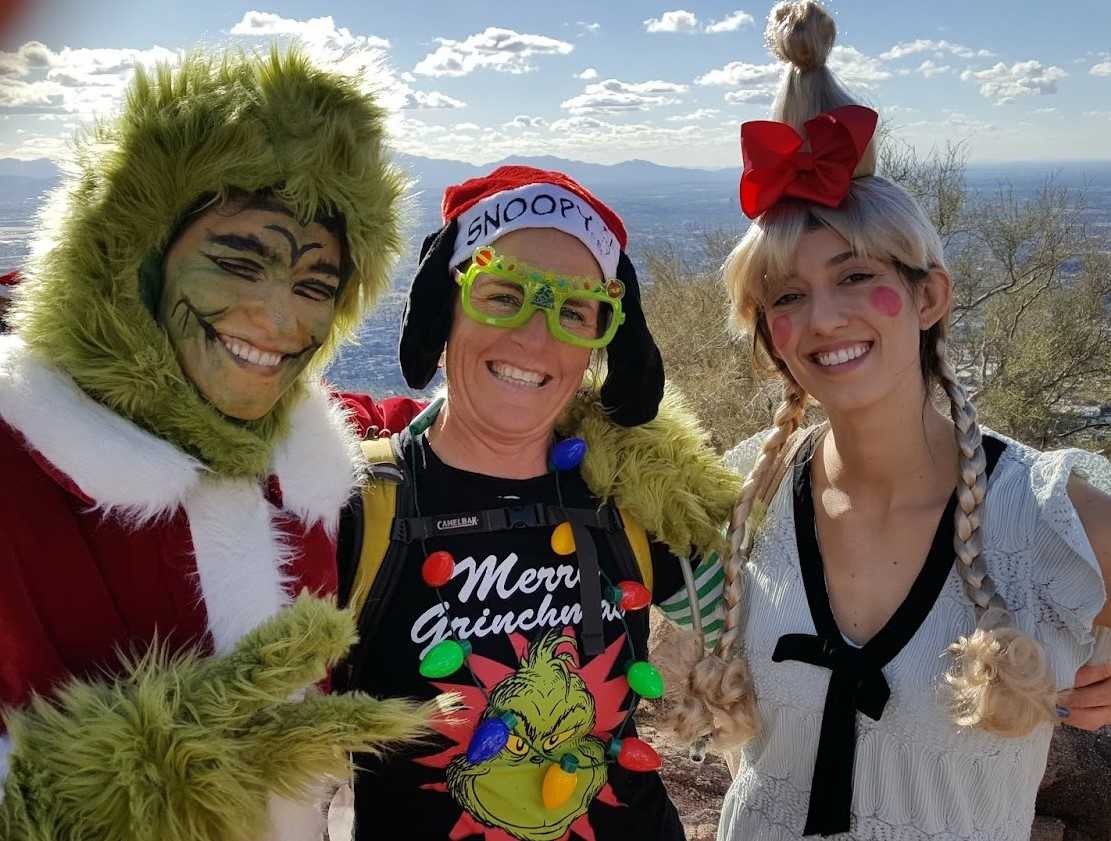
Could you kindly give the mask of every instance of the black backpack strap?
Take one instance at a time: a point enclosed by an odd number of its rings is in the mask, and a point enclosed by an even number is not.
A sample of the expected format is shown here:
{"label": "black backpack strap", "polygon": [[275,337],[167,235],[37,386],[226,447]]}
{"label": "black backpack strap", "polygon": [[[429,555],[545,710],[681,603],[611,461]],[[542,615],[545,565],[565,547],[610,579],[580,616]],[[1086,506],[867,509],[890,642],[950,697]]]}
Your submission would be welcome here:
{"label": "black backpack strap", "polygon": [[396,517],[391,530],[391,539],[406,543],[438,537],[495,532],[518,528],[554,526],[569,520],[573,525],[599,529],[608,533],[623,530],[623,525],[615,509],[608,505],[598,509],[563,508],[537,503],[447,515]]}

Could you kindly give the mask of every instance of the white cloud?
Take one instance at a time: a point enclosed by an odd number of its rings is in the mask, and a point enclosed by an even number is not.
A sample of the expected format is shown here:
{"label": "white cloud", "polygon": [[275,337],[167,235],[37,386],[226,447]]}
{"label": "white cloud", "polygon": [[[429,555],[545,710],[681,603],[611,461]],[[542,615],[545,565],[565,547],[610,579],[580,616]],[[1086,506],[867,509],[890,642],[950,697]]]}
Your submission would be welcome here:
{"label": "white cloud", "polygon": [[561,108],[574,114],[581,115],[599,112],[615,112],[642,111],[663,105],[675,104],[679,102],[674,95],[687,91],[686,85],[656,80],[639,83],[627,83],[612,78],[604,81],[586,85],[583,93],[561,103]]}
{"label": "white cloud", "polygon": [[737,10],[730,15],[718,21],[705,25],[705,32],[713,34],[737,31],[745,26],[753,24],[754,20],[753,16],[741,10]]}
{"label": "white cloud", "polygon": [[932,119],[913,122],[906,125],[902,128],[911,131],[917,130],[930,136],[940,136],[947,139],[964,138],[990,133],[1000,132],[1000,128],[994,124],[970,116],[961,112],[949,111],[943,120]]}
{"label": "white cloud", "polygon": [[693,33],[698,31],[698,20],[695,14],[685,10],[673,10],[664,12],[660,18],[650,18],[643,21],[644,29],[650,33]]}
{"label": "white cloud", "polygon": [[900,42],[885,52],[880,54],[879,58],[886,61],[897,59],[910,55],[924,52],[947,53],[963,58],[984,57],[993,57],[994,53],[985,49],[976,49],[945,40],[916,39],[912,41]]}
{"label": "white cloud", "polygon": [[879,59],[865,55],[854,47],[838,45],[833,48],[827,64],[847,85],[865,88],[872,87],[874,83],[891,78],[891,74],[883,65]]}
{"label": "white cloud", "polygon": [[26,114],[44,109],[65,110],[65,90],[63,86],[55,82],[44,80],[29,82],[21,80],[9,80],[0,85],[0,108],[13,109]]}
{"label": "white cloud", "polygon": [[257,37],[288,36],[298,38],[307,45],[318,46],[333,50],[341,50],[354,48],[387,49],[391,46],[388,40],[375,36],[354,36],[348,28],[337,27],[331,16],[300,20],[288,19],[272,13],[252,10],[245,13],[242,19],[231,28],[230,35]]}
{"label": "white cloud", "polygon": [[1111,120],[1111,111],[1087,111],[1082,113],[1085,118],[1101,119],[1106,119]]}
{"label": "white cloud", "polygon": [[1012,101],[1015,97],[1027,95],[1048,95],[1057,93],[1057,81],[1069,75],[1063,69],[1054,65],[1045,66],[1035,59],[1023,62],[1018,62],[1009,67],[1005,63],[999,62],[994,67],[981,71],[965,70],[961,75],[962,80],[980,82],[979,90],[982,95],[998,104],[1004,104]]}
{"label": "white cloud", "polygon": [[469,122],[456,124],[452,127],[452,131],[457,132],[475,132],[481,130],[481,126],[475,123]]}
{"label": "white cloud", "polygon": [[516,74],[529,72],[535,69],[529,60],[534,55],[566,55],[573,51],[573,45],[564,41],[540,35],[519,33],[513,30],[496,27],[488,27],[483,31],[460,41],[438,38],[439,47],[424,57],[414,68],[414,73],[430,76],[465,76],[479,69],[488,69]]}
{"label": "white cloud", "polygon": [[157,62],[176,63],[180,58],[181,52],[156,46],[148,49],[81,48],[77,49],[66,47],[56,51],[37,41],[30,41],[13,52],[0,52],[0,107],[11,113],[64,113],[86,118],[113,110],[118,106],[135,67],[141,65],[149,66]]}
{"label": "white cloud", "polygon": [[25,42],[16,52],[0,52],[0,76],[25,76],[33,70],[49,68],[54,58],[53,52],[41,42],[35,41]]}
{"label": "white cloud", "polygon": [[1107,61],[1095,65],[1090,68],[1089,73],[1095,76],[1111,76],[1111,61]]}
{"label": "white cloud", "polygon": [[364,89],[375,94],[382,106],[394,113],[409,110],[454,110],[466,107],[466,103],[441,92],[416,90],[410,85],[417,80],[410,72],[398,74],[389,62],[390,41],[374,35],[356,35],[344,27],[338,27],[331,16],[301,20],[284,18],[268,12],[250,11],[231,30],[231,34],[244,38],[282,38],[295,39],[304,46],[311,57],[320,65],[360,80]]}
{"label": "white cloud", "polygon": [[576,25],[580,27],[582,30],[580,37],[588,33],[597,33],[601,28],[601,24],[597,22],[576,21]]}
{"label": "white cloud", "polygon": [[921,63],[916,72],[921,73],[925,78],[929,79],[947,73],[952,69],[949,65],[939,66],[932,60],[927,59]]}
{"label": "white cloud", "polygon": [[458,109],[466,107],[466,103],[439,92],[410,91],[406,102],[402,107],[406,108],[427,109]]}
{"label": "white cloud", "polygon": [[884,116],[890,116],[909,115],[918,113],[919,109],[907,106],[893,105],[883,109]]}
{"label": "white cloud", "polygon": [[1049,114],[1056,113],[1057,109],[1056,107],[1045,107],[1043,108],[1038,108],[1033,110],[1033,113],[1038,114]]}
{"label": "white cloud", "polygon": [[[675,164],[690,165],[692,150],[697,150],[697,160],[715,160],[719,156],[723,164],[732,160],[736,153],[736,121],[722,127],[711,124],[672,124],[648,122],[616,122],[590,115],[570,115],[547,124],[527,124],[528,118],[513,121],[498,128],[484,128],[480,143],[459,144],[451,129],[404,117],[394,135],[398,150],[426,156],[457,159],[463,157],[475,163],[485,163],[512,155],[555,155],[582,160],[601,160],[613,162],[633,157],[672,158]],[[682,150],[681,156],[676,158],[676,149]]]}
{"label": "white cloud", "polygon": [[695,83],[699,85],[734,86],[742,85],[777,84],[783,72],[783,65],[775,62],[769,64],[759,65],[742,62],[732,62],[722,67],[711,71],[695,79]]}
{"label": "white cloud", "polygon": [[517,115],[511,120],[502,124],[502,128],[515,128],[520,129],[543,128],[548,125],[547,120],[540,117],[532,117],[525,115]]}
{"label": "white cloud", "polygon": [[758,104],[770,104],[774,99],[774,91],[761,89],[741,89],[743,90],[729,91],[724,94],[724,100],[730,104],[745,104],[749,105]]}
{"label": "white cloud", "polygon": [[784,66],[777,62],[760,65],[743,62],[732,62],[722,67],[712,70],[695,79],[696,85],[711,86],[720,86],[734,88],[724,94],[724,101],[730,104],[749,104],[770,103],[774,98],[775,92],[784,71]]}
{"label": "white cloud", "polygon": [[592,80],[598,78],[598,73],[596,69],[592,67],[588,67],[574,77],[583,80]]}
{"label": "white cloud", "polygon": [[718,114],[720,109],[712,108],[701,109],[685,114],[671,116],[666,118],[670,122],[692,122],[707,119]]}

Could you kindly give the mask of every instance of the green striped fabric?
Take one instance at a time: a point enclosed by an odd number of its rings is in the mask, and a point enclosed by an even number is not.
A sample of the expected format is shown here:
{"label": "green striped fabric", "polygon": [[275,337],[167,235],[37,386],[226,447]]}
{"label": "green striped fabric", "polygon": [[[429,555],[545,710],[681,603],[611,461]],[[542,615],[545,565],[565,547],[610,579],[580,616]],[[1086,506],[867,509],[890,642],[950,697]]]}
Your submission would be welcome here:
{"label": "green striped fabric", "polygon": [[[724,573],[717,553],[712,553],[694,570],[695,585],[698,595],[698,603],[697,608],[701,617],[707,648],[713,647],[716,643],[723,625],[724,614],[722,602]],[[691,605],[685,585],[674,595],[658,605],[668,619],[682,628],[692,628]]]}

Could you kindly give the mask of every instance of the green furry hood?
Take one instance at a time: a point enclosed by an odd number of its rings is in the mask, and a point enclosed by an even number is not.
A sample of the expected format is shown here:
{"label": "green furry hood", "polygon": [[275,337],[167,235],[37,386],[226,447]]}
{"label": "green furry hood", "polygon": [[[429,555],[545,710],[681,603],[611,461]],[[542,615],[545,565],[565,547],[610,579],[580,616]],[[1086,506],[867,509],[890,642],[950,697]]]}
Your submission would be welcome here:
{"label": "green furry hood", "polygon": [[266,417],[254,422],[231,421],[209,404],[183,374],[170,341],[142,300],[139,277],[147,258],[159,259],[184,213],[205,195],[269,189],[304,220],[322,211],[343,213],[353,271],[337,301],[334,329],[303,377],[318,376],[340,341],[351,335],[377,294],[389,286],[389,271],[402,246],[397,212],[406,181],[387,159],[384,147],[384,112],[350,80],[314,68],[300,52],[273,50],[268,56],[191,54],[179,66],[137,71],[120,117],[94,127],[75,147],[74,170],[42,219],[38,251],[16,305],[16,330],[38,356],[64,370],[92,398],[199,459],[221,476],[255,477],[266,474],[274,442],[284,434],[290,409],[304,394],[304,381],[293,386]]}
{"label": "green furry hood", "polygon": [[742,478],[725,467],[720,456],[708,444],[706,434],[677,391],[667,387],[656,419],[632,428],[621,427],[609,420],[598,399],[576,398],[556,427],[561,434],[581,436],[588,443],[587,453],[580,470],[594,496],[613,499],[655,538],[666,544],[674,554],[687,557],[694,546],[702,556],[724,549],[723,531],[739,495]]}

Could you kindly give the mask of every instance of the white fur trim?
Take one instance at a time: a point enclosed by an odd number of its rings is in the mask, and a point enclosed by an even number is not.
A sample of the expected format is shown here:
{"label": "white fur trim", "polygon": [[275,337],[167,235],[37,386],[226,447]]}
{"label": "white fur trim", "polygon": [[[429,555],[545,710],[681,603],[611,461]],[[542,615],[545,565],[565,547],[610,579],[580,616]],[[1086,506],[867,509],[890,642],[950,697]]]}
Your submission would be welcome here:
{"label": "white fur trim", "polygon": [[[135,527],[183,508],[188,516],[200,586],[217,652],[227,652],[239,638],[289,602],[283,586],[291,552],[272,517],[275,513],[258,482],[218,478],[197,460],[88,397],[66,374],[34,357],[21,338],[0,335],[0,417],[26,437],[28,443],[91,498],[98,510],[122,515]],[[276,447],[273,465],[281,487],[285,509],[309,527],[321,521],[334,535],[341,507],[358,482],[359,448],[340,405],[319,385],[292,411],[289,436]]]}
{"label": "white fur trim", "polygon": [[[199,461],[90,398],[62,371],[37,359],[18,336],[0,335],[0,418],[20,432],[47,461],[74,482],[104,513],[115,512],[137,526],[177,510],[204,477],[213,478],[207,468]],[[275,449],[273,468],[280,481],[286,508],[310,527],[321,520],[334,535],[340,508],[358,481],[358,445],[341,408],[320,385],[309,388],[309,396],[292,410],[289,435]]]}
{"label": "white fur trim", "polygon": [[194,547],[198,577],[216,653],[227,653],[241,637],[290,602],[282,584],[288,579],[282,570],[290,558],[290,549],[282,541],[281,533],[270,520],[272,508],[263,497],[257,484],[244,480],[203,480],[184,502]]}
{"label": "white fur trim", "polygon": [[317,841],[322,835],[325,825],[324,803],[326,786],[321,784],[318,796],[307,802],[296,801],[276,796],[271,796],[268,806],[270,829],[264,841]]}
{"label": "white fur trim", "polygon": [[470,258],[477,247],[491,243],[511,231],[524,228],[555,228],[580,239],[596,258],[605,278],[615,278],[622,246],[593,207],[581,197],[555,184],[537,183],[494,194],[483,199],[458,217],[458,230],[450,265],[455,266]]}
{"label": "white fur trim", "polygon": [[0,336],[0,416],[27,439],[29,444],[72,481],[105,512],[115,510],[139,525],[177,509],[188,490],[194,486],[205,469],[201,463],[164,440],[154,436],[89,397],[66,374],[36,358],[23,341],[15,335]]}
{"label": "white fur trim", "polygon": [[0,803],[3,803],[5,787],[4,787],[8,771],[8,760],[7,758],[11,751],[11,743],[9,737],[0,735]]}
{"label": "white fur trim", "polygon": [[362,461],[358,442],[341,403],[319,387],[313,387],[306,398],[295,407],[291,415],[292,432],[275,450],[273,465],[281,487],[284,508],[310,527],[322,521],[330,537],[334,536],[338,528],[340,509],[352,493],[360,478]]}

